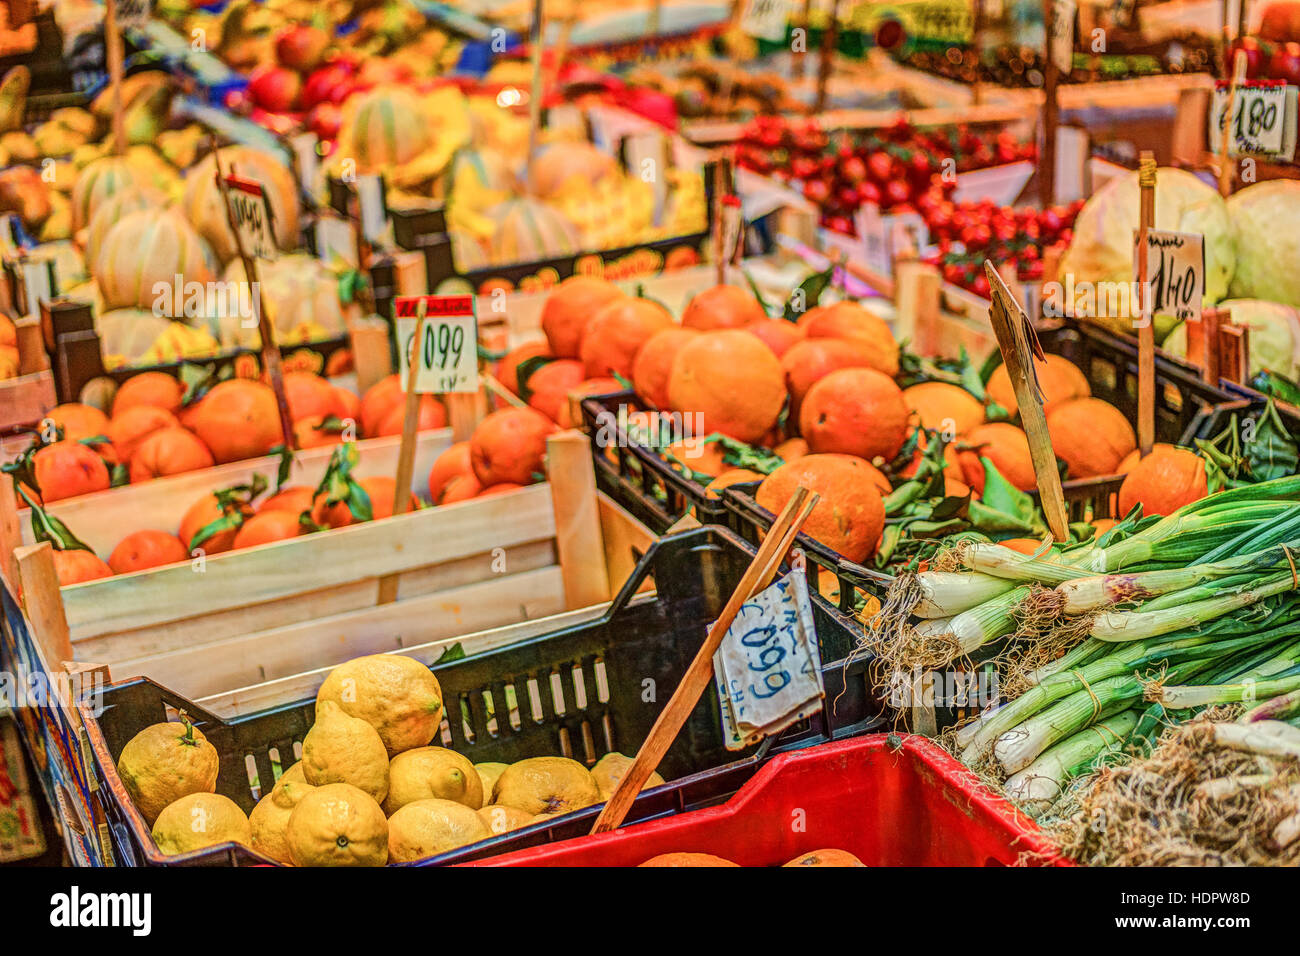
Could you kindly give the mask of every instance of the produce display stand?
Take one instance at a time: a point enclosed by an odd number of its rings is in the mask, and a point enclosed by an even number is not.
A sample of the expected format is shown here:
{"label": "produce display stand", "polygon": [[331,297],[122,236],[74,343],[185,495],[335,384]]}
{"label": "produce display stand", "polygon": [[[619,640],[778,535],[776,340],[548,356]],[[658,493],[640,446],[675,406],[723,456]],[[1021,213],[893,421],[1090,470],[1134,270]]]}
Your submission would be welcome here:
{"label": "produce display stand", "polygon": [[[461,703],[460,715],[444,721],[442,742],[478,762],[554,754],[571,756],[589,765],[608,750],[633,750],[649,730],[657,709],[641,699],[648,679],[664,694],[679,681],[711,621],[754,553],[724,529],[706,528],[665,538],[653,545],[610,605],[583,619],[553,618],[460,638],[468,657],[438,664],[447,640],[398,650],[431,665],[447,701]],[[258,798],[247,769],[251,758],[259,782],[274,778],[271,750],[287,765],[314,717],[314,693],[330,668],[324,668],[189,700],[144,679],[112,684],[103,693],[103,713],[96,718],[87,704],[80,707],[89,747],[88,766],[117,859],[147,865],[246,864],[269,861],[244,847],[229,844],[171,858],[159,854],[118,776],[114,764],[126,741],[143,726],[161,719],[169,708],[182,708],[222,754],[221,791],[248,810]],[[865,661],[845,661],[856,640],[849,622],[815,599],[813,608],[828,699],[838,697],[837,705],[789,729],[778,739],[736,754],[724,748],[716,696],[706,694],[661,768],[668,782],[639,797],[633,817],[639,819],[716,801],[739,786],[773,752],[855,735],[880,726],[879,703],[870,691]],[[423,861],[438,865],[569,838],[587,831],[600,807],[592,807]],[[499,707],[510,687],[518,697],[519,716],[490,709],[484,693]],[[637,594],[647,578],[655,583],[655,594]]]}

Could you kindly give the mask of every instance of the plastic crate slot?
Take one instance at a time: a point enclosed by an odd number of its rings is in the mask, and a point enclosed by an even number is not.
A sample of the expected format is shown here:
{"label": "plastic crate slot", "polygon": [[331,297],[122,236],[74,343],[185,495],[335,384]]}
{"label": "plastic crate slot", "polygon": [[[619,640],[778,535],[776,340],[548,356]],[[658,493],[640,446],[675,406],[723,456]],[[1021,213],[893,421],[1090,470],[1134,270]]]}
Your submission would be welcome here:
{"label": "plastic crate slot", "polygon": [[285,768],[280,756],[280,752],[278,746],[272,746],[268,751],[268,756],[270,760],[273,773],[272,785],[279,780],[283,773]]}
{"label": "plastic crate slot", "polygon": [[600,658],[596,658],[593,662],[593,670],[596,687],[596,695],[597,701],[606,705],[610,699],[610,693],[608,677],[604,661]]}
{"label": "plastic crate slot", "polygon": [[561,725],[559,729],[559,747],[560,755],[573,760],[573,752],[571,736],[569,729],[566,725]]}
{"label": "plastic crate slot", "polygon": [[590,767],[595,764],[598,758],[590,723],[587,719],[583,719],[581,726],[582,738],[586,765]]}
{"label": "plastic crate slot", "polygon": [[575,709],[578,711],[583,711],[587,709],[588,705],[584,675],[580,665],[576,665],[571,669],[572,677]]}
{"label": "plastic crate slot", "polygon": [[247,774],[250,792],[255,802],[260,800],[262,791],[256,759],[251,753],[244,755],[244,762]]}
{"label": "plastic crate slot", "polygon": [[462,693],[458,697],[463,739],[470,744],[474,744],[476,740],[474,715],[472,711],[471,695]]}
{"label": "plastic crate slot", "polygon": [[550,674],[549,682],[554,715],[558,717],[564,716],[566,712],[566,704],[561,680],[561,676],[559,672],[553,670]]}
{"label": "plastic crate slot", "polygon": [[486,733],[491,737],[495,739],[499,736],[499,724],[495,704],[495,700],[494,696],[490,690],[484,690],[478,695],[481,699],[485,712],[488,716],[485,726]]}
{"label": "plastic crate slot", "polygon": [[541,702],[541,691],[537,678],[533,677],[529,677],[527,681],[527,686],[530,709],[530,713],[534,723],[541,725],[544,721],[544,713]]}
{"label": "plastic crate slot", "polygon": [[169,703],[163,702],[164,721],[169,722],[176,721],[180,721],[180,710]]}
{"label": "plastic crate slot", "polygon": [[444,709],[444,717],[440,724],[438,736],[444,747],[454,749],[454,741],[449,720]]}
{"label": "plastic crate slot", "polygon": [[601,715],[601,724],[604,740],[605,753],[613,752],[617,749],[615,745],[615,737],[613,723],[610,712],[607,711]]}

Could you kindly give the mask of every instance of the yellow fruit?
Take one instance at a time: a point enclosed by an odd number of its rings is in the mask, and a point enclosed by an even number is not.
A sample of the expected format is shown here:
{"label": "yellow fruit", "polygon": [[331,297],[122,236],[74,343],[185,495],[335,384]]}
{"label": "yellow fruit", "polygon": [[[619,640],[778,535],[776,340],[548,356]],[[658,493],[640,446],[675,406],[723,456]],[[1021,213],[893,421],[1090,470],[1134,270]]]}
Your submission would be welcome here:
{"label": "yellow fruit", "polygon": [[390,763],[388,796],[383,803],[384,810],[390,816],[401,807],[416,800],[435,799],[451,800],[475,810],[482,806],[484,797],[481,780],[472,763],[465,757],[445,748],[430,746],[406,751],[395,756]]}
{"label": "yellow fruit", "polygon": [[473,765],[481,780],[484,805],[490,805],[496,782],[509,765],[505,763],[493,762],[486,762]]}
{"label": "yellow fruit", "polygon": [[318,692],[317,701],[333,700],[349,715],[368,721],[379,733],[390,756],[414,748],[428,745],[436,733],[442,718],[442,694],[438,683],[429,668],[414,659],[399,655],[382,654],[364,656],[345,662],[332,670]]}
{"label": "yellow fruit", "polygon": [[165,807],[182,797],[194,793],[215,791],[220,755],[197,728],[187,722],[165,722],[146,727],[126,744],[118,760],[117,769],[129,795],[147,822],[152,825]]}
{"label": "yellow fruit", "polygon": [[590,772],[575,760],[561,757],[539,757],[522,760],[511,765],[498,779],[493,794],[493,802],[515,807],[531,814],[560,814],[574,811],[601,802],[600,790]]}
{"label": "yellow fruit", "polygon": [[315,788],[305,780],[302,762],[300,761],[285,771],[270,792],[259,801],[249,816],[252,848],[282,863],[292,865],[286,834],[288,820],[293,810],[305,795]]}
{"label": "yellow fruit", "polygon": [[491,804],[480,808],[477,812],[480,817],[486,824],[492,835],[499,835],[528,825],[537,820],[535,816],[517,808],[503,805]]}
{"label": "yellow fruit", "polygon": [[492,834],[487,825],[475,810],[453,801],[437,799],[423,799],[407,804],[395,812],[388,822],[388,855],[391,862],[408,862],[432,856],[489,838]]}
{"label": "yellow fruit", "polygon": [[237,804],[226,796],[214,793],[199,792],[186,795],[168,805],[159,815],[152,828],[153,839],[164,854],[176,855],[232,841],[252,845],[249,820]]}
{"label": "yellow fruit", "polygon": [[318,703],[316,721],[303,740],[303,770],[306,781],[314,786],[345,782],[364,791],[377,801],[382,801],[388,793],[388,756],[378,732],[364,720],[349,715],[331,700]]}
{"label": "yellow fruit", "polygon": [[363,791],[346,783],[336,783],[314,788],[304,795],[290,814],[285,835],[292,861],[295,866],[384,866],[388,857],[388,823],[379,804]]}
{"label": "yellow fruit", "polygon": [[[619,782],[634,763],[634,758],[617,752],[611,752],[600,759],[591,770],[591,775],[595,781],[603,800],[608,800],[617,788]],[[656,772],[652,772],[642,790],[649,789],[664,784],[666,780]]]}

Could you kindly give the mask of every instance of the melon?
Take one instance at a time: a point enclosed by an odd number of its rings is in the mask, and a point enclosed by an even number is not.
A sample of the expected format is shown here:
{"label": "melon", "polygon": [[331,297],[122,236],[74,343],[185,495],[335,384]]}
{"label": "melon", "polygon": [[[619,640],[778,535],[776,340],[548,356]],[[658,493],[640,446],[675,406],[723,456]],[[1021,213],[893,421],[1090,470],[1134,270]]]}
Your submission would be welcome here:
{"label": "melon", "polygon": [[[236,146],[221,149],[221,165],[225,172],[258,182],[266,192],[271,209],[276,243],[281,250],[289,251],[298,247],[300,210],[296,182],[292,173],[281,158],[273,154],[248,147]],[[223,264],[238,256],[235,238],[230,228],[227,209],[215,179],[216,159],[211,154],[188,172],[181,208],[185,216],[195,227]]]}
{"label": "melon", "polygon": [[161,209],[166,203],[162,194],[149,187],[130,186],[115,193],[98,205],[91,217],[82,243],[85,253],[85,261],[92,264],[96,262],[105,237],[112,226],[129,213],[144,209]]}
{"label": "melon", "polygon": [[452,168],[453,193],[470,184],[481,190],[500,192],[508,196],[518,192],[519,180],[509,159],[499,151],[488,148],[459,150],[453,159]]}
{"label": "melon", "polygon": [[[1278,179],[1249,185],[1227,199],[1227,210],[1236,246],[1237,262],[1229,290],[1233,298],[1262,299],[1300,308],[1300,278],[1293,265],[1300,260],[1300,181]],[[1252,334],[1251,348],[1256,347]]]}
{"label": "melon", "polygon": [[93,271],[107,309],[134,307],[150,309],[166,315],[172,312],[173,287],[178,274],[187,282],[207,283],[213,279],[215,265],[207,245],[191,225],[176,211],[144,209],[130,213],[117,222],[107,233]]}
{"label": "melon", "polygon": [[362,95],[349,104],[339,139],[339,158],[355,158],[358,173],[382,172],[409,162],[434,145],[434,127],[425,113],[418,95],[404,87],[382,86]]}
{"label": "melon", "polygon": [[492,221],[493,231],[489,244],[489,252],[492,264],[499,265],[556,258],[576,254],[581,248],[577,230],[557,209],[533,199],[517,199],[501,203],[486,212],[486,216]]}
{"label": "melon", "polygon": [[618,164],[614,157],[585,142],[560,142],[548,146],[539,153],[529,166],[529,185],[535,195],[542,198],[551,198],[570,188],[589,188],[618,173]]}
{"label": "melon", "polygon": [[152,345],[154,341],[166,331],[170,323],[168,319],[145,309],[126,308],[108,311],[98,315],[95,320],[95,326],[101,341],[101,350],[107,367],[111,368],[132,363]]}
{"label": "melon", "polygon": [[125,157],[103,157],[90,163],[81,170],[73,187],[72,200],[73,232],[79,231],[88,224],[99,205],[112,195],[127,188],[147,185],[146,177]]}

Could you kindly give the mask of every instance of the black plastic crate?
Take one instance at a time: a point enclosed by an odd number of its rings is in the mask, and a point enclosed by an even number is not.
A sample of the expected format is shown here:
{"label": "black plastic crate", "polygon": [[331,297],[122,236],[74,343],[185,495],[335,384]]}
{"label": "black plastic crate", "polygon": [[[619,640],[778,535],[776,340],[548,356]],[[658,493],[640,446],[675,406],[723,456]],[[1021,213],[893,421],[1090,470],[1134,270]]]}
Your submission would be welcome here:
{"label": "black plastic crate", "polygon": [[[440,743],[478,763],[555,754],[571,756],[589,766],[612,749],[634,754],[685,672],[706,633],[752,559],[754,551],[727,529],[706,527],[661,540],[652,546],[607,612],[597,620],[433,668],[449,711],[469,714],[468,726],[460,719],[444,720]],[[221,753],[218,790],[250,812],[260,794],[249,782],[249,757],[264,788],[275,778],[270,751],[277,750],[282,767],[291,764],[314,717],[314,698],[234,720],[224,720],[145,678],[108,687],[98,719],[83,709],[98,785],[118,862],[133,865],[246,865],[269,862],[249,849],[232,843],[173,858],[160,855],[114,769],[117,756],[135,733],[181,708]],[[737,753],[725,749],[715,691],[705,692],[662,762],[660,772],[670,782],[639,797],[627,819],[634,821],[719,802],[735,791],[773,753],[859,734],[882,726],[882,706],[869,682],[868,660],[845,661],[857,642],[854,623],[814,597],[813,605],[827,697],[824,710],[755,748]],[[421,862],[444,864],[587,834],[600,808],[594,807]],[[519,712],[490,722],[483,693],[504,702],[508,685],[516,690]],[[652,576],[657,594],[636,596],[645,578]],[[654,681],[656,702],[643,702],[648,680]],[[553,695],[557,680],[561,686],[561,705]]]}
{"label": "black plastic crate", "polygon": [[[692,513],[703,524],[731,525],[723,499],[708,497],[704,485],[691,480],[674,469],[655,451],[633,441],[624,427],[622,411],[649,410],[632,389],[619,392],[584,398],[581,403],[583,428],[592,436],[592,449],[597,486],[654,533],[661,534],[687,514]],[[614,443],[602,439],[613,433]]]}

